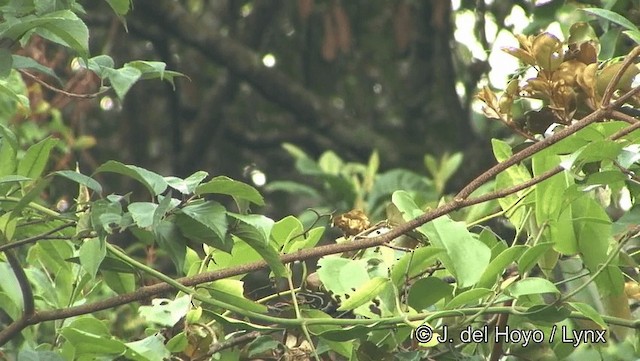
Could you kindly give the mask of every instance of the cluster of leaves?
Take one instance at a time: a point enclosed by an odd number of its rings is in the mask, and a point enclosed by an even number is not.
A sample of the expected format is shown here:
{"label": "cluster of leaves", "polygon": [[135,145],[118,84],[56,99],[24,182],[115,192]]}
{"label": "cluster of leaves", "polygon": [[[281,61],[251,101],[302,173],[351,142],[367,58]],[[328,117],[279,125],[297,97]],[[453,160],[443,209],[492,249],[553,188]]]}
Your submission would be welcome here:
{"label": "cluster of leaves", "polygon": [[[520,60],[523,66],[518,75],[512,79],[499,99],[487,86],[477,95],[485,104],[484,112],[487,117],[499,120],[526,137],[544,133],[553,123],[568,125],[574,119],[583,117],[597,108],[608,85],[622,65],[617,59],[612,59],[606,54],[601,53],[601,41],[609,41],[605,35],[598,37],[592,27],[586,22],[572,24],[566,42],[562,42],[553,34],[546,32],[533,36],[516,35],[520,47],[509,47],[502,49]],[[625,33],[633,39],[640,39],[640,33],[634,25],[616,13],[601,9],[585,9],[586,12],[602,16],[630,28]],[[627,90],[631,89],[633,79],[640,71],[636,66],[630,66],[616,83],[616,90]],[[525,99],[534,99],[542,101],[542,105],[531,111],[531,103]],[[521,81],[521,77],[528,75],[531,68],[535,71],[535,76]],[[637,99],[633,98],[630,103],[637,106]]]}
{"label": "cluster of leaves", "polygon": [[[264,302],[277,297],[276,293],[258,303],[246,297],[243,282],[232,279],[219,280],[168,299],[156,299],[148,306],[138,306],[139,320],[132,323],[144,325],[146,337],[136,342],[116,337],[108,325],[118,321],[116,316],[97,313],[69,318],[52,328],[45,323],[24,331],[21,358],[83,359],[118,355],[135,360],[157,360],[173,355],[194,359],[209,354],[211,347],[235,330],[259,330],[264,335],[243,348],[220,350],[221,357],[264,357],[288,343],[269,334],[288,324],[290,333],[301,327],[307,330],[310,342],[288,345],[286,354],[331,352],[350,358],[383,353],[416,358],[426,351],[406,350],[413,329],[425,321],[436,329],[444,319],[451,329],[485,321],[479,316],[501,302],[516,302],[522,315],[510,318],[512,327],[532,327],[549,333],[553,325],[571,330],[586,327],[608,328],[607,321],[630,319],[621,265],[637,266],[637,255],[628,254],[611,242],[627,232],[635,212],[612,224],[587,187],[624,179],[611,171],[578,185],[564,172],[537,186],[534,190],[500,200],[511,221],[531,235],[524,243],[509,244],[487,229],[472,233],[466,223],[444,216],[417,228],[414,237],[421,244],[415,249],[398,247],[369,249],[356,257],[326,256],[320,259],[317,274],[322,291],[341,301],[336,312],[350,312],[368,321],[340,319],[303,302],[278,307],[279,317],[269,316]],[[2,251],[29,244],[24,260],[30,266],[25,269],[38,312],[56,311],[113,299],[111,295],[131,296],[146,281],[141,272],[158,278],[158,273],[127,255],[142,245],[156,249],[161,260],[164,254],[174,262],[176,273],[194,276],[210,271],[237,268],[240,277],[244,266],[265,259],[275,277],[292,280],[290,270],[281,263],[280,255],[313,248],[322,237],[325,228],[304,229],[301,221],[292,215],[276,221],[263,215],[248,213],[249,205],[264,205],[262,197],[252,186],[220,176],[205,182],[206,172],[198,172],[187,178],[164,177],[142,168],[111,161],[97,168],[96,174],[115,173],[135,179],[145,187],[152,201],[130,201],[140,195],[102,196],[102,185],[76,171],[60,171],[42,176],[55,140],[49,139],[32,146],[20,158],[12,132],[3,126],[1,156],[9,161],[0,179],[4,196],[0,197]],[[625,126],[621,123],[597,123],[533,158],[535,177],[558,157],[554,152],[565,151],[590,135],[599,134],[604,138]],[[19,274],[9,262],[2,263],[3,279],[12,280],[1,286],[2,309],[10,319],[19,320],[26,307]],[[62,177],[80,184],[76,203],[64,212],[53,211],[37,196],[48,187],[52,177]],[[389,198],[404,222],[424,214],[411,193],[396,189]],[[519,344],[509,345],[512,354],[565,357],[576,349],[558,339],[552,343],[520,351]],[[495,187],[506,188],[533,177],[521,164],[500,175]],[[589,294],[578,292],[594,281],[608,316],[601,316]],[[214,194],[231,196],[238,208],[234,212],[209,197]],[[494,152],[501,161],[510,155],[510,146],[494,140]],[[603,153],[578,151],[574,162],[593,161]],[[131,245],[123,252],[109,241],[125,236]],[[586,283],[567,283],[584,266],[580,276],[590,278]],[[422,350],[437,350],[447,347],[431,341]],[[573,317],[593,321],[588,327],[572,321]],[[563,274],[554,282],[550,281],[552,267]],[[578,255],[572,260],[559,261],[559,255]],[[443,319],[454,310],[463,317]],[[620,161],[633,155],[621,150]],[[296,308],[300,309],[295,318],[287,318]],[[566,295],[580,294],[581,302]],[[538,266],[546,273],[534,275]],[[177,333],[167,331],[178,324]],[[514,271],[502,276],[511,265]],[[455,286],[446,281],[453,276]]]}
{"label": "cluster of leaves", "polygon": [[[0,25],[0,37],[3,42],[3,49],[0,54],[0,93],[19,102],[25,108],[29,108],[28,98],[17,92],[6,83],[7,78],[16,70],[32,70],[45,74],[61,84],[61,80],[54,71],[30,58],[14,54],[8,49],[18,45],[25,46],[32,36],[36,35],[67,48],[75,53],[80,57],[82,65],[92,71],[104,82],[108,82],[115,91],[118,97],[122,99],[133,84],[140,79],[165,79],[171,82],[179,73],[165,70],[165,64],[160,62],[140,61],[129,62],[120,68],[115,68],[113,59],[106,55],[102,55],[89,59],[89,31],[83,20],[78,17],[77,13],[84,13],[82,6],[76,1],[10,1],[0,6],[0,15],[4,21]],[[130,0],[106,0],[118,16],[124,16],[130,9]]]}
{"label": "cluster of leaves", "polygon": [[[284,149],[294,158],[296,170],[306,178],[304,183],[284,180],[271,182],[264,187],[265,192],[283,191],[298,196],[303,196],[311,200],[317,209],[340,213],[353,209],[363,210],[372,220],[379,220],[388,216],[385,206],[394,191],[402,189],[411,194],[422,207],[435,207],[439,199],[445,195],[444,189],[447,182],[461,166],[463,158],[461,152],[451,155],[445,154],[439,160],[428,154],[424,156],[424,164],[429,176],[405,169],[393,169],[379,173],[379,154],[374,151],[366,164],[345,161],[332,151],[326,151],[316,161],[295,145],[287,143],[283,145]],[[478,211],[465,218],[466,222],[476,220],[482,212],[486,212],[486,208]]]}

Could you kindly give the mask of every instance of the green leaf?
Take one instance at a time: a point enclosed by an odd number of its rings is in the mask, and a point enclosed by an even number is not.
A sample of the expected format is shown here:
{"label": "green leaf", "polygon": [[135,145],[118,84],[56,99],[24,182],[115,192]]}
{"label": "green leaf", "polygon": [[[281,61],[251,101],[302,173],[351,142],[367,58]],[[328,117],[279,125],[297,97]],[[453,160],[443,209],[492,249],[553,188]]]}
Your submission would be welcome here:
{"label": "green leaf", "polygon": [[456,296],[450,301],[445,305],[445,309],[454,309],[462,306],[469,305],[473,304],[474,305],[481,299],[489,295],[493,294],[492,290],[484,288],[475,288],[463,292]]}
{"label": "green leaf", "polygon": [[540,243],[526,250],[518,260],[518,272],[522,275],[530,271],[536,264],[541,257],[554,246],[552,242],[547,242],[545,243]]}
{"label": "green leaf", "polygon": [[165,62],[151,61],[145,61],[137,60],[125,64],[125,67],[135,68],[141,72],[142,79],[156,79],[165,80],[169,82],[174,87],[174,77],[185,76],[185,75],[178,72],[165,70],[166,66]]}
{"label": "green leaf", "polygon": [[84,57],[88,56],[89,50],[88,44],[89,34],[88,28],[85,24],[76,14],[69,10],[63,10],[40,16],[38,20],[50,20],[42,22],[35,31],[40,35],[52,41],[71,48],[77,52],[80,56]]}
{"label": "green leaf", "polygon": [[18,94],[13,90],[7,86],[6,82],[0,80],[0,95],[3,95],[13,100],[19,104],[23,109],[30,109],[30,103],[29,98],[22,94]]}
{"label": "green leaf", "polygon": [[226,236],[228,224],[227,225],[226,209],[216,201],[209,201],[203,203],[186,206],[177,212],[176,217],[176,223],[185,237],[193,240],[202,242],[226,252],[230,251],[233,245]]}
{"label": "green leaf", "polygon": [[[554,242],[554,249],[563,254],[572,255],[577,252],[577,242],[574,234],[573,223],[571,222],[572,214],[572,208],[565,205],[563,194],[565,190],[573,184],[573,181],[566,172],[561,172],[546,180],[536,186],[534,191],[535,197],[535,213],[538,226],[548,225],[548,230],[545,230],[544,239]],[[533,157],[532,164],[534,176],[538,176],[551,169],[555,168],[559,162],[559,157],[546,151],[537,154]]]}
{"label": "green leaf", "polygon": [[39,63],[32,58],[26,57],[19,55],[12,55],[13,63],[13,67],[16,69],[29,69],[33,70],[38,71],[51,77],[56,80],[58,84],[62,84],[61,80],[53,70]]}
{"label": "green leaf", "polygon": [[57,144],[58,140],[51,138],[47,138],[31,146],[26,152],[25,156],[20,161],[18,165],[17,174],[23,176],[35,179],[39,177],[43,172],[49,159],[51,149]]}
{"label": "green leaf", "polygon": [[142,74],[140,70],[130,67],[124,67],[119,69],[112,69],[106,68],[102,71],[105,76],[109,80],[117,95],[120,100],[123,100],[126,94],[129,90],[140,78]]}
{"label": "green leaf", "polygon": [[62,361],[66,360],[58,353],[53,351],[38,351],[26,349],[22,349],[18,354],[17,361]]}
{"label": "green leaf", "polygon": [[[496,176],[495,189],[498,190],[521,184],[531,178],[529,171],[524,165],[518,164],[508,168]],[[509,158],[513,153],[511,147],[505,142],[496,139],[492,139],[492,145],[494,154],[498,162],[502,162]],[[498,201],[503,210],[507,209],[524,196],[526,189],[513,194],[499,199]],[[525,207],[521,207],[507,215],[512,224],[518,227],[522,224],[527,213]]]}
{"label": "green leaf", "polygon": [[626,30],[622,32],[622,33],[626,35],[633,41],[637,44],[640,44],[640,32],[631,30]]}
{"label": "green leaf", "polygon": [[272,336],[263,335],[253,340],[247,347],[247,356],[252,359],[261,354],[267,351],[270,351],[278,348],[282,344],[271,337]]}
{"label": "green leaf", "polygon": [[530,277],[525,279],[517,281],[509,286],[505,289],[505,293],[514,297],[519,297],[525,295],[534,295],[538,294],[549,293],[560,294],[560,292],[555,285],[548,280],[543,278],[535,277]]}
{"label": "green leaf", "polygon": [[292,236],[300,235],[302,238],[303,227],[302,223],[295,217],[290,215],[274,223],[271,233],[271,237],[273,240],[275,245],[279,248],[287,246],[291,240]]}
{"label": "green leaf", "polygon": [[527,247],[523,245],[515,245],[503,251],[493,259],[482,275],[482,276],[477,284],[477,287],[489,288],[495,284],[499,276],[504,273],[508,266],[515,262],[527,249]]}
{"label": "green leaf", "polygon": [[190,295],[184,295],[173,300],[167,299],[153,299],[151,302],[152,306],[139,306],[139,315],[145,318],[148,322],[152,322],[162,326],[171,327],[175,325],[180,319],[186,315],[190,307],[191,299]]}
{"label": "green leaf", "polygon": [[13,209],[11,213],[12,218],[17,216],[21,214],[22,210],[28,206],[32,201],[41,195],[44,190],[50,183],[50,179],[43,179],[45,180],[36,181],[36,184],[28,190],[26,194],[17,202]]}
{"label": "green leaf", "polygon": [[335,294],[344,295],[352,292],[365,283],[369,281],[370,277],[367,271],[367,262],[362,260],[354,260],[337,257],[323,257],[318,262],[319,269],[317,273],[322,283],[327,289]]}
{"label": "green leaf", "polygon": [[111,172],[121,174],[132,178],[142,183],[149,191],[152,195],[156,196],[165,191],[168,186],[167,182],[159,175],[146,169],[131,165],[126,165],[116,161],[108,161],[99,167],[94,173]]}
{"label": "green leaf", "polygon": [[601,49],[598,55],[598,60],[603,61],[613,58],[615,56],[616,46],[620,38],[620,28],[610,28],[600,37],[599,42],[601,46]]}
{"label": "green leaf", "polygon": [[419,311],[426,309],[442,299],[451,297],[454,291],[454,287],[451,285],[436,277],[427,277],[418,280],[410,287],[407,303],[413,308]]}
{"label": "green leaf", "polygon": [[351,293],[349,298],[343,301],[337,311],[344,311],[351,310],[363,305],[377,297],[378,295],[390,281],[388,278],[378,277],[374,277],[358,288],[355,292]]}
{"label": "green leaf", "polygon": [[288,272],[280,260],[278,251],[274,247],[269,241],[272,228],[275,222],[269,218],[262,215],[244,215],[228,212],[229,216],[239,221],[238,225],[233,228],[232,234],[250,245],[269,265],[271,269],[277,277],[286,277]]}
{"label": "green leaf", "polygon": [[169,196],[158,196],[160,201],[158,205],[153,213],[153,219],[152,223],[154,227],[158,225],[161,220],[170,212],[182,203],[177,199],[172,198],[169,194]]}
{"label": "green leaf", "polygon": [[8,49],[2,48],[0,48],[0,78],[5,78],[9,76],[13,67],[13,59],[11,53]]}
{"label": "green leaf", "polygon": [[77,183],[95,191],[99,194],[103,193],[102,192],[102,187],[98,182],[91,178],[85,175],[75,171],[65,170],[60,170],[62,171],[57,171],[51,174],[61,176]]}
{"label": "green leaf", "polygon": [[268,310],[267,307],[244,297],[244,293],[243,282],[239,280],[224,279],[210,283],[205,286],[213,298],[220,301],[237,306],[247,311],[265,314]]}
{"label": "green leaf", "polygon": [[396,191],[400,189],[420,195],[424,201],[436,200],[438,196],[432,182],[425,177],[410,171],[402,169],[394,169],[378,175],[371,191],[369,195],[368,200],[371,208],[386,199]]}
{"label": "green leaf", "polygon": [[106,255],[106,241],[96,237],[84,241],[79,251],[79,257],[81,265],[92,278],[95,278],[99,267]]}
{"label": "green leaf", "polygon": [[[127,263],[118,258],[111,257],[106,255],[105,257],[100,265],[99,270],[101,271],[105,271],[121,273],[127,273],[132,274],[136,272],[134,268]],[[79,257],[70,257],[65,259],[65,261],[70,262],[77,264],[81,264]]]}
{"label": "green leaf", "polygon": [[334,175],[339,175],[344,165],[344,163],[340,157],[332,151],[325,151],[318,160],[318,164],[320,168],[323,172]]}
{"label": "green leaf", "polygon": [[[330,349],[347,358],[351,355],[354,343],[350,340],[346,342],[338,342],[330,340],[326,338],[322,338],[322,343],[326,343]],[[313,335],[319,335],[325,332],[332,331],[341,330],[341,327],[334,325],[328,325],[314,324],[308,326],[309,332]],[[332,317],[322,311],[315,309],[303,309],[300,310],[302,317],[317,319],[331,319]]]}
{"label": "green leaf", "polygon": [[1,176],[0,179],[0,184],[5,183],[12,183],[29,181],[32,179],[30,178],[17,175],[8,175],[6,176]]}
{"label": "green leaf", "polygon": [[105,282],[112,290],[118,294],[124,294],[132,292],[136,290],[135,276],[130,273],[123,273],[111,271],[101,270],[101,274]]}
{"label": "green leaf", "polygon": [[526,314],[527,318],[534,322],[539,323],[537,324],[552,325],[561,322],[566,319],[571,315],[571,310],[565,305],[551,305],[539,304],[531,307],[527,309]]}
{"label": "green leaf", "polygon": [[122,219],[122,208],[120,203],[116,202],[112,202],[105,200],[98,200],[91,205],[91,210],[90,215],[91,225],[95,231],[96,231],[100,234],[111,233],[113,228],[118,227]]}
{"label": "green leaf", "polygon": [[444,249],[431,246],[427,246],[425,247],[421,247],[410,253],[408,253],[403,256],[395,263],[391,269],[390,277],[394,285],[399,288],[406,279],[410,279],[421,273],[431,265],[432,265],[435,257],[445,251]]}
{"label": "green leaf", "polygon": [[377,325],[376,323],[367,326],[361,325],[349,326],[341,328],[334,329],[330,329],[326,331],[319,333],[318,336],[332,341],[343,342],[352,341],[365,338],[370,332],[374,331]]}
{"label": "green leaf", "polygon": [[293,238],[283,249],[283,253],[290,253],[298,251],[303,249],[307,249],[315,247],[320,240],[325,231],[325,227],[315,227],[304,234],[298,237]]}
{"label": "green leaf", "polygon": [[208,175],[208,173],[204,171],[198,171],[183,180],[179,178],[170,176],[164,178],[168,185],[173,188],[177,190],[181,193],[187,195],[193,193],[200,184]]}
{"label": "green leaf", "polygon": [[138,341],[130,342],[125,344],[128,349],[127,355],[127,359],[136,361],[159,360],[169,360],[171,355],[164,343],[164,337],[159,334],[155,334]]}
{"label": "green leaf", "polygon": [[[604,263],[608,257],[608,250],[612,241],[611,237],[612,225],[609,217],[601,206],[592,198],[586,196],[576,199],[572,204],[574,211],[574,225],[578,242],[579,253],[587,269],[594,274]],[[621,293],[624,286],[621,277],[621,272],[618,267],[611,267],[596,277],[595,282],[600,292],[600,296],[604,297]]]}
{"label": "green leaf", "polygon": [[312,200],[317,200],[321,199],[321,195],[318,191],[311,187],[306,185],[291,181],[274,181],[269,183],[264,187],[264,191],[268,193],[279,191],[300,195],[302,197]]}
{"label": "green leaf", "polygon": [[179,352],[183,352],[189,344],[189,341],[187,337],[184,332],[180,332],[172,338],[167,342],[166,346],[169,351],[173,353]]}
{"label": "green leaf", "polygon": [[200,195],[213,193],[230,195],[236,199],[240,199],[247,200],[257,205],[264,206],[264,200],[258,191],[250,185],[240,182],[234,180],[224,176],[219,176],[214,178],[210,181],[197,187],[196,190],[196,194]]}
{"label": "green leaf", "polygon": [[74,347],[75,354],[74,356],[78,358],[89,359],[88,355],[99,355],[103,357],[106,355],[121,355],[125,350],[125,345],[120,341],[112,339],[108,329],[102,322],[92,317],[82,317],[72,321],[60,330],[60,334]]}
{"label": "green leaf", "polygon": [[[428,237],[431,244],[446,251],[446,253],[439,256],[445,266],[455,277],[459,287],[463,288],[474,285],[480,278],[489,263],[491,255],[491,250],[471,234],[462,222],[455,222],[447,216],[442,216],[418,228],[418,231]],[[403,191],[395,191],[392,197],[392,201],[401,212],[406,221],[412,220],[423,213],[415,204],[409,194]]]}
{"label": "green leaf", "polygon": [[154,213],[159,205],[149,202],[135,202],[128,205],[127,209],[131,214],[135,223],[141,228],[145,229],[153,225]]}
{"label": "green leaf", "polygon": [[619,25],[629,30],[634,33],[638,31],[637,26],[621,15],[612,11],[604,9],[596,8],[586,8],[580,10],[603,18]]}
{"label": "green leaf", "polygon": [[121,16],[125,15],[129,12],[131,0],[106,0],[106,1],[110,6],[116,14]]}
{"label": "green leaf", "polygon": [[179,231],[178,226],[172,222],[162,219],[152,231],[156,240],[156,241],[161,249],[165,250],[172,260],[178,273],[182,273],[186,255],[186,241],[183,235]]}
{"label": "green leaf", "polygon": [[2,262],[0,265],[0,276],[3,281],[0,285],[0,289],[4,290],[5,294],[21,311],[24,303],[21,288],[15,275],[10,267],[8,263]]}
{"label": "green leaf", "polygon": [[0,176],[9,175],[14,175],[17,164],[17,158],[18,142],[14,133],[4,125],[0,124]]}
{"label": "green leaf", "polygon": [[106,55],[98,55],[87,60],[83,59],[78,59],[79,64],[83,67],[93,72],[102,79],[108,75],[106,73],[110,68],[112,71],[115,65],[113,60],[110,56]]}
{"label": "green leaf", "polygon": [[589,318],[604,329],[606,329],[607,325],[603,319],[598,311],[594,309],[591,305],[585,303],[575,302],[569,302],[568,304],[577,311]]}

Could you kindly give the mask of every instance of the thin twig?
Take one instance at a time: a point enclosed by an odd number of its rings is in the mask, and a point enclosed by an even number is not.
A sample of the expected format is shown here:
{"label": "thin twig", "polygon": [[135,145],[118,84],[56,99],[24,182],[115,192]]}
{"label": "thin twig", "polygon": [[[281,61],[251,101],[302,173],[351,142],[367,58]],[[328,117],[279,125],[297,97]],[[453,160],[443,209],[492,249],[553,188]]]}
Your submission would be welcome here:
{"label": "thin twig", "polygon": [[[75,222],[70,222],[60,226],[47,231],[41,234],[30,237],[12,242],[8,243],[9,244],[0,245],[0,252],[27,244],[35,242],[39,240],[46,239],[60,239],[57,237],[47,237],[52,234],[74,225],[75,225]],[[63,237],[67,239],[71,237]]]}
{"label": "thin twig", "polygon": [[612,97],[622,77],[628,68],[632,65],[634,60],[640,55],[640,45],[631,51],[626,57],[620,68],[608,84],[604,93],[601,104],[601,107],[608,107],[610,103]]}
{"label": "thin twig", "polygon": [[611,118],[615,118],[628,123],[630,124],[634,124],[638,122],[640,122],[640,120],[637,119],[631,116],[616,110],[612,110],[614,111],[611,111]]}
{"label": "thin twig", "polygon": [[55,92],[69,97],[83,99],[90,99],[95,98],[109,91],[112,88],[106,88],[98,92],[94,93],[84,94],[72,93],[56,87],[51,85],[34,75],[24,70],[19,70],[21,74],[22,74],[33,80],[46,88]]}

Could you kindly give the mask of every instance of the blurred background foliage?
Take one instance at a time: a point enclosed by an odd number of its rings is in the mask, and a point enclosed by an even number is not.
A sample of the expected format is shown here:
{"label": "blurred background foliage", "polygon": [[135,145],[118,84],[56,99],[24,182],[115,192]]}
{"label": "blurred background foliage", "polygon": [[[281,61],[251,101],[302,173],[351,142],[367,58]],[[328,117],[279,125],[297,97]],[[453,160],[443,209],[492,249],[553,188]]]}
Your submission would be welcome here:
{"label": "blurred background foliage", "polygon": [[[378,218],[384,214],[379,201],[396,189],[412,190],[422,195],[425,204],[459,188],[492,163],[488,137],[508,138],[514,136],[498,122],[486,120],[474,95],[480,87],[489,86],[499,93],[518,70],[517,59],[498,51],[501,46],[518,44],[512,33],[535,34],[548,29],[561,38],[575,21],[590,21],[610,57],[626,53],[632,44],[617,27],[576,10],[596,6],[618,12],[636,24],[639,18],[638,1],[453,1],[443,0],[423,1],[257,0],[253,1],[137,0],[127,18],[117,17],[106,2],[83,2],[90,32],[90,54],[111,54],[117,67],[133,59],[157,60],[189,77],[170,82],[140,82],[133,86],[122,104],[116,94],[106,93],[94,99],[76,100],[51,91],[28,79],[11,83],[29,98],[33,114],[27,121],[18,116],[6,121],[18,126],[20,141],[34,142],[53,132],[66,141],[58,153],[55,169],[71,169],[77,161],[87,174],[109,159],[136,165],[161,173],[184,177],[200,169],[263,185],[270,209],[264,212],[277,216],[300,212],[310,206],[342,211],[361,206]],[[19,52],[56,71],[66,92],[93,93],[100,90],[100,78],[78,67],[76,56],[48,41],[35,37]],[[1,114],[13,114],[14,101],[2,100]],[[109,183],[113,193],[131,186]],[[60,194],[51,194],[52,201],[71,194],[61,188]]]}

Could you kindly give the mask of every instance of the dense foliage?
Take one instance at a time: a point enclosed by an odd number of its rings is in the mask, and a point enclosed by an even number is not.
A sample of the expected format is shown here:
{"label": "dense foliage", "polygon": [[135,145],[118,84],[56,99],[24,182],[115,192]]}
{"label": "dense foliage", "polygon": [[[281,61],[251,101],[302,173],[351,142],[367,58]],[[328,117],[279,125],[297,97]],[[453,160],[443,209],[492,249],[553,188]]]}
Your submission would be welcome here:
{"label": "dense foliage", "polygon": [[[447,187],[469,162],[463,152],[422,156],[419,169],[384,169],[379,151],[368,152],[368,162],[347,161],[331,149],[314,156],[297,144],[282,143],[302,180],[265,181],[263,172],[251,165],[244,171],[253,184],[200,170],[178,177],[112,159],[90,168],[81,155],[99,141],[65,118],[64,107],[100,97],[104,102],[130,100],[132,86],[141,79],[161,79],[173,85],[186,77],[161,62],[129,59],[119,68],[108,54],[92,55],[89,49],[89,13],[76,1],[0,1],[0,95],[0,355],[7,360],[160,360],[315,359],[319,360],[522,359],[634,360],[640,355],[638,217],[640,138],[638,66],[640,47],[632,48],[625,41],[640,43],[640,33],[633,21],[615,12],[621,0],[603,8],[582,8],[563,33],[517,34],[518,46],[503,49],[522,63],[503,91],[486,86],[478,94],[486,116],[513,132],[513,138],[489,140],[496,164],[452,194]],[[340,1],[317,5],[328,9],[320,55],[330,63],[351,49],[349,20]],[[284,193],[308,209],[300,214],[268,208],[269,197]],[[69,73],[72,79],[97,79],[101,87],[94,93],[80,93],[61,87]],[[48,53],[33,52],[36,43],[64,50],[65,66],[44,66]],[[130,0],[106,0],[122,27],[131,5]],[[228,65],[259,89],[250,64]],[[315,6],[313,1],[298,1],[299,18],[307,19]],[[406,47],[405,30],[398,22],[395,42]],[[543,27],[545,16],[538,13],[532,26]],[[154,9],[170,17],[169,9],[179,3]],[[57,98],[44,101],[44,88]],[[204,2],[190,1],[191,13]],[[330,116],[315,108],[314,117]],[[552,15],[568,9],[553,7]],[[316,102],[302,93],[303,102]],[[579,4],[562,4],[575,10]]]}

